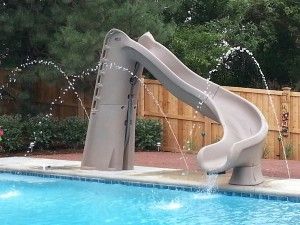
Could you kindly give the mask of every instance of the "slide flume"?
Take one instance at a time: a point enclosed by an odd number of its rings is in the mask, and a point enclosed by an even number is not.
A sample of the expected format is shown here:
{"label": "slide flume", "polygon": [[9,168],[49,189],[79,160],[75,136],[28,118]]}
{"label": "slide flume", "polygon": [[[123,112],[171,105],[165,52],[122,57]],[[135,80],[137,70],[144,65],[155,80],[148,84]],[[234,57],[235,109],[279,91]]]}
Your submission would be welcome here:
{"label": "slide flume", "polygon": [[[100,86],[103,90],[97,92],[94,96],[90,122],[88,130],[82,167],[95,167],[99,169],[129,169],[133,167],[132,151],[134,151],[134,128],[136,104],[136,98],[138,90],[132,83],[133,78],[141,76],[143,66],[165,87],[175,96],[193,107],[204,115],[221,124],[223,128],[223,137],[219,142],[203,147],[199,152],[197,157],[200,168],[209,173],[218,173],[233,169],[232,176],[230,180],[230,184],[247,185],[255,185],[264,181],[261,171],[261,159],[263,152],[264,143],[268,130],[267,122],[261,112],[250,102],[214,83],[199,76],[185,66],[175,55],[162,45],[154,40],[151,34],[147,33],[140,37],[137,43],[120,30],[112,29],[106,37],[101,60],[105,62],[110,61],[118,65],[123,65],[135,73],[130,75],[125,72],[112,72],[107,70],[99,72],[95,92]],[[123,119],[126,128],[119,138],[115,135],[110,137],[115,129],[124,130]],[[103,123],[108,120],[117,122],[110,123],[113,127],[104,126],[106,131],[100,131],[103,127]],[[119,110],[108,108],[117,105],[126,110]],[[105,136],[104,140],[95,137],[99,132]],[[120,144],[110,149],[107,146],[116,145],[112,142],[119,142]],[[99,153],[101,158],[107,158],[103,162],[99,162]],[[105,152],[98,148],[105,144]],[[102,123],[102,127],[97,126]],[[107,89],[103,88],[108,85]]]}

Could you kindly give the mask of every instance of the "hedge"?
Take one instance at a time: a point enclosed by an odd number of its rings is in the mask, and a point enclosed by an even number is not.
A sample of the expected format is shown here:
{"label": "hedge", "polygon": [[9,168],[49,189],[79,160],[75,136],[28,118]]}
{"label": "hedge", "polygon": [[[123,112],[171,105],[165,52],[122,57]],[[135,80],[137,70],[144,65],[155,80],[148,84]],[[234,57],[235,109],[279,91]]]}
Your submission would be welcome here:
{"label": "hedge", "polygon": [[[0,125],[4,129],[4,134],[0,143],[2,152],[15,152],[28,150],[31,142],[35,142],[34,149],[52,150],[57,149],[83,149],[87,129],[88,121],[77,117],[71,117],[60,120],[52,117],[48,118],[41,115],[34,117],[22,117],[19,115],[2,115],[0,118]],[[136,124],[136,148],[140,150],[157,150],[157,143],[162,141],[162,125],[158,120],[138,118]]]}
{"label": "hedge", "polygon": [[1,143],[3,153],[4,152],[13,152],[25,150],[28,150],[30,142],[35,142],[34,149],[42,149],[47,150],[58,149],[81,148],[84,146],[87,126],[87,121],[76,117],[72,117],[61,120],[52,117],[48,118],[43,116],[29,117],[22,117],[19,115],[2,115],[0,118],[0,125],[4,131]]}

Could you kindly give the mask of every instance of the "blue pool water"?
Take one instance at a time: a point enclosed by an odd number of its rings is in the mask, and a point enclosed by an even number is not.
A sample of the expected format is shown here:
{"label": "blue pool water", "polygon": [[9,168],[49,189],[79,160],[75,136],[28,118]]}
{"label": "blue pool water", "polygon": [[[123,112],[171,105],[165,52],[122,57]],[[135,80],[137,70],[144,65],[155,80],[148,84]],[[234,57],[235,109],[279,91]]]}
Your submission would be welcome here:
{"label": "blue pool water", "polygon": [[281,224],[300,224],[300,203],[268,200],[213,194],[199,193],[175,190],[140,187],[117,184],[108,184],[29,176],[7,174],[3,173],[0,177],[0,224],[25,225],[68,225],[72,224],[89,225],[112,224],[116,225],[135,224],[153,225],[174,224],[182,225],[215,224],[252,224]]}

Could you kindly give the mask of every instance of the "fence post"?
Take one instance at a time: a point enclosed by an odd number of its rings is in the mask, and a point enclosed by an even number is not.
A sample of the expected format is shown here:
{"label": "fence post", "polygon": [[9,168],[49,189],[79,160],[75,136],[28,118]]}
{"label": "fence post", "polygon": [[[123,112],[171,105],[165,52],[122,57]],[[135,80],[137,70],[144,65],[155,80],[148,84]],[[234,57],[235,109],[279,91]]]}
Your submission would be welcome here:
{"label": "fence post", "polygon": [[[287,146],[289,143],[290,145],[290,130],[289,126],[290,114],[290,106],[291,98],[290,96],[291,92],[291,88],[289,87],[283,87],[282,90],[283,90],[281,98],[281,132],[283,140],[282,140],[284,145]],[[280,158],[284,158],[283,152],[283,148],[280,152]],[[291,152],[289,152],[287,156],[287,157],[291,157],[293,153]]]}
{"label": "fence post", "polygon": [[144,117],[144,105],[145,97],[144,82],[144,78],[141,78],[140,81],[140,87],[138,101],[138,105],[137,116],[142,117]]}

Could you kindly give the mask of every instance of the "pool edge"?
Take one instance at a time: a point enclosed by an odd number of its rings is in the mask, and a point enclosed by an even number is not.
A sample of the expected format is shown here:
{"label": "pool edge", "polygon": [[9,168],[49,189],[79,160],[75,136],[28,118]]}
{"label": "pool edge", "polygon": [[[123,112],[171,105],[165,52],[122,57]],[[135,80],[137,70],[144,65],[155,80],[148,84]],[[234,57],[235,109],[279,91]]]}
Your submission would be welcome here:
{"label": "pool edge", "polygon": [[[70,173],[63,173],[59,171],[47,170],[11,168],[0,168],[0,173],[7,173],[19,175],[37,176],[38,177],[53,178],[82,181],[89,182],[94,182],[112,184],[119,184],[131,186],[139,186],[144,187],[165,189],[176,190],[180,190],[192,192],[200,192],[205,189],[205,185],[188,183],[180,183],[176,182],[151,180],[140,179],[137,177],[112,177],[97,175],[98,176],[93,175]],[[215,190],[214,188],[214,193],[218,193],[229,196],[236,196],[252,198],[261,199],[283,201],[293,202],[296,203],[300,203],[300,195],[296,193],[281,193],[274,191],[268,190],[264,190],[258,187],[254,186],[246,186],[224,185],[219,185]]]}

